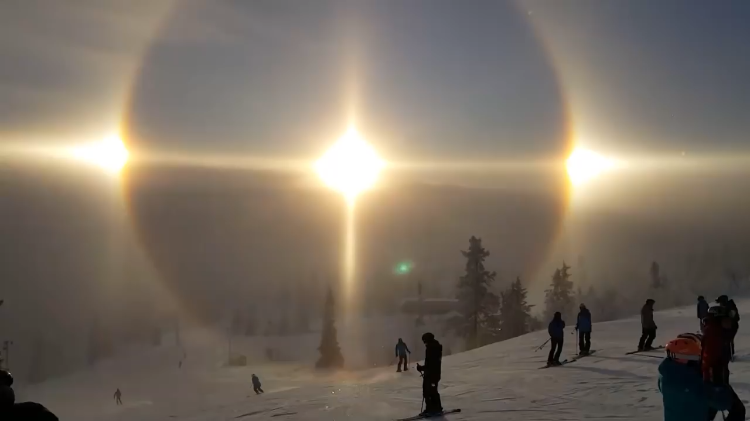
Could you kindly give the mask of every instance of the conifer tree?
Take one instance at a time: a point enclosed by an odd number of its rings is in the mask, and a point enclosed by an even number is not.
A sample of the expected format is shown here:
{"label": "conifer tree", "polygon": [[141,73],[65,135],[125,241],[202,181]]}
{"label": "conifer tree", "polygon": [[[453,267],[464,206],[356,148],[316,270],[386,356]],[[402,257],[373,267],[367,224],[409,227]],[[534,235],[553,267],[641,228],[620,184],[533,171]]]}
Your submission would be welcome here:
{"label": "conifer tree", "polygon": [[564,318],[573,316],[575,306],[573,288],[573,284],[570,280],[571,275],[569,272],[570,268],[564,261],[562,269],[556,269],[551,282],[550,288],[545,291],[545,320],[551,320],[555,312],[560,311]]}
{"label": "conifer tree", "polygon": [[333,291],[329,286],[327,294],[323,317],[323,326],[320,345],[318,349],[320,353],[320,357],[316,364],[316,368],[339,368],[343,367],[344,359],[339,346],[337,338],[337,331],[335,325],[335,304]]}
{"label": "conifer tree", "polygon": [[501,335],[504,340],[522,335],[531,331],[532,320],[531,311],[534,305],[529,305],[527,301],[527,290],[522,285],[520,278],[517,278],[506,291],[501,293],[501,304],[500,317]]}
{"label": "conifer tree", "polygon": [[496,341],[499,337],[499,320],[498,315],[500,303],[498,296],[488,290],[496,278],[496,273],[487,271],[484,266],[484,261],[491,254],[482,245],[481,239],[472,236],[469,241],[469,250],[461,252],[466,259],[465,275],[459,278],[456,297],[459,303],[459,315],[449,321],[449,327],[466,339],[468,348],[475,348]]}

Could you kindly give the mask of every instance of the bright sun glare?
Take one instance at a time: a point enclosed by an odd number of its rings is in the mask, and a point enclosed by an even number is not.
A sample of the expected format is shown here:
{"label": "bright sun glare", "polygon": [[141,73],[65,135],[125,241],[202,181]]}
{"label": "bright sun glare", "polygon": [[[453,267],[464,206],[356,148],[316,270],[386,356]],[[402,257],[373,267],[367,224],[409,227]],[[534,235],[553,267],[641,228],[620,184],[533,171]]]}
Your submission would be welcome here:
{"label": "bright sun glare", "polygon": [[376,152],[360,135],[354,127],[350,127],[348,131],[317,161],[315,167],[318,174],[324,183],[331,188],[340,192],[349,200],[354,199],[359,193],[372,187],[376,182],[380,172],[384,168],[384,163],[378,156]]}
{"label": "bright sun glare", "polygon": [[128,161],[129,154],[121,138],[117,135],[112,135],[99,142],[74,147],[71,151],[72,156],[76,159],[87,162],[91,164],[99,166],[109,173],[115,174],[119,173]]}
{"label": "bright sun glare", "polygon": [[583,148],[575,148],[567,161],[567,171],[572,184],[578,186],[594,179],[612,166],[612,161],[597,153]]}

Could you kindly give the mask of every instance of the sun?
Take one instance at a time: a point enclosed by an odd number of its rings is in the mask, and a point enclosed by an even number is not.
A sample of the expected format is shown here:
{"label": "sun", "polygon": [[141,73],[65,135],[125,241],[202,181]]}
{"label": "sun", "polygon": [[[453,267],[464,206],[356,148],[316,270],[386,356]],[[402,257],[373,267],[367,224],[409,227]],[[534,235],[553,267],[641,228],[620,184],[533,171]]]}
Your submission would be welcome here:
{"label": "sun", "polygon": [[129,160],[129,153],[119,135],[114,134],[107,137],[99,142],[78,146],[71,149],[71,154],[74,158],[100,167],[110,174],[119,174]]}
{"label": "sun", "polygon": [[374,148],[365,141],[354,127],[350,127],[347,131],[315,164],[316,172],[324,183],[331,188],[343,194],[349,200],[353,200],[362,192],[374,186],[382,169],[385,165],[384,161],[379,158]]}
{"label": "sun", "polygon": [[593,151],[582,148],[576,148],[571,154],[567,161],[567,170],[570,181],[575,186],[579,186],[588,182],[598,177],[603,172],[612,167],[612,161]]}

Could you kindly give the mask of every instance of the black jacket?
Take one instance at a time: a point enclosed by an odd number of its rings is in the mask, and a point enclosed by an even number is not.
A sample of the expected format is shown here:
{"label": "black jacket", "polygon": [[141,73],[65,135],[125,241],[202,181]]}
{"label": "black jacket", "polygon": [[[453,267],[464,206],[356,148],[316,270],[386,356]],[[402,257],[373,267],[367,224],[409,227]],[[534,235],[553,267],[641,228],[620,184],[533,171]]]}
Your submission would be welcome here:
{"label": "black jacket", "polygon": [[441,377],[442,345],[436,340],[432,340],[426,344],[425,359],[423,369],[424,376],[426,380],[439,381]]}
{"label": "black jacket", "polygon": [[708,302],[705,300],[699,300],[697,304],[697,317],[702,320],[702,319],[706,318],[707,314],[708,314],[709,306]]}
{"label": "black jacket", "polygon": [[34,402],[25,402],[21,403],[17,403],[9,407],[4,408],[0,408],[0,418],[4,421],[58,421],[58,419],[55,415],[42,405]]}

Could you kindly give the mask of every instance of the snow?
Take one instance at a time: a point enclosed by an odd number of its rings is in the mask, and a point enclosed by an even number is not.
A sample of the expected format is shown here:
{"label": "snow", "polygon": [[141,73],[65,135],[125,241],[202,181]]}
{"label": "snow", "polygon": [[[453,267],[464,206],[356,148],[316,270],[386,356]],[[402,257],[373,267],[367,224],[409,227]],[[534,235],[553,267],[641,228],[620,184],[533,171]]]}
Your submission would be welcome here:
{"label": "snow", "polygon": [[[222,368],[218,364],[221,348],[214,346],[196,347],[197,343],[216,344],[217,336],[205,332],[184,336],[193,347],[182,369],[177,369],[174,348],[145,351],[98,365],[95,369],[20,390],[22,399],[36,400],[46,405],[63,420],[245,420],[392,420],[416,414],[421,406],[421,380],[416,370],[396,374],[395,366],[340,373],[320,373],[308,368],[309,364],[267,364],[238,368]],[[463,413],[445,416],[451,420],[592,420],[617,419],[662,420],[661,396],[657,388],[657,366],[661,360],[640,355],[623,355],[635,349],[640,335],[640,320],[635,318],[595,324],[592,340],[596,354],[564,366],[542,370],[548,349],[533,351],[548,338],[545,332],[537,332],[475,350],[444,357],[440,391],[445,408],[463,408]],[[697,331],[698,324],[693,307],[657,312],[655,319],[659,327],[656,345],[661,344],[681,333]],[[750,374],[748,336],[741,328],[735,344],[739,361],[731,365],[731,381],[743,402],[750,398]],[[575,350],[575,337],[569,328],[562,357],[571,358]],[[258,373],[266,393],[260,396],[253,394],[250,373]],[[123,391],[124,406],[115,406],[111,395],[118,386]],[[750,321],[750,302],[738,302],[742,316]]]}

